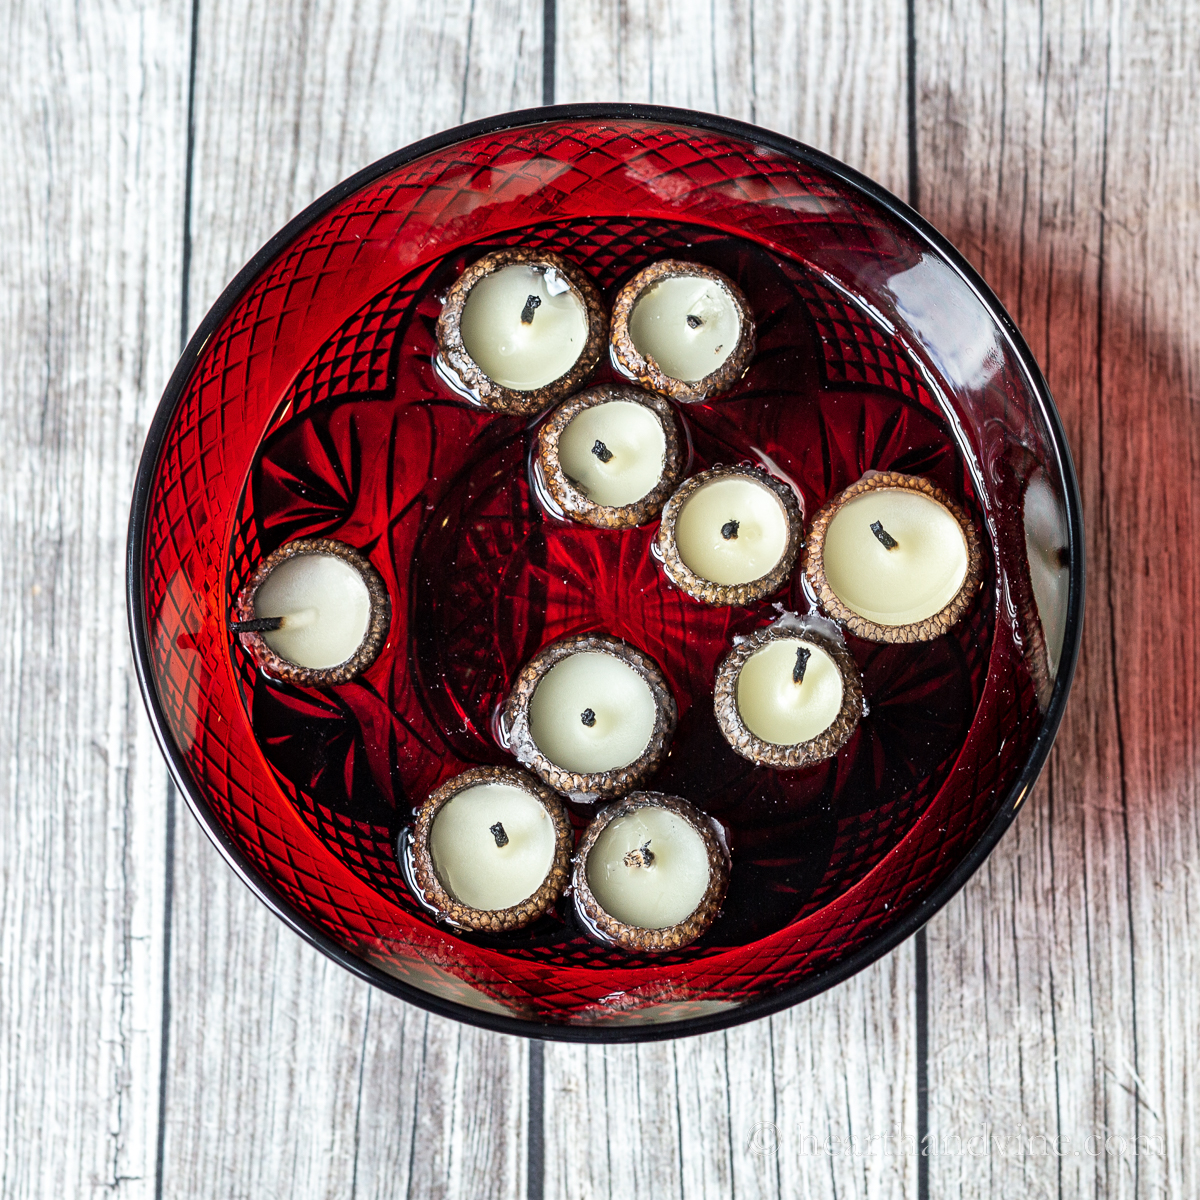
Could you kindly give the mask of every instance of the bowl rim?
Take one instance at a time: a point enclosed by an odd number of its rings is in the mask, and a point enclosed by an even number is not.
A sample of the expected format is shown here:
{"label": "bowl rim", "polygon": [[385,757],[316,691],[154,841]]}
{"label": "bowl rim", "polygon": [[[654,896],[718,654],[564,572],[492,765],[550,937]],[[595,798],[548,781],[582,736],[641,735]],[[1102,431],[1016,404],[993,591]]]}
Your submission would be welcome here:
{"label": "bowl rim", "polygon": [[[137,471],[130,515],[126,564],[127,613],[136,676],[157,742],[167,762],[171,778],[211,842],[245,885],[288,927],[350,973],[426,1011],[498,1033],[565,1042],[617,1044],[655,1041],[714,1032],[769,1016],[831,988],[886,955],[923,927],[960,889],[985,860],[1013,820],[1041,772],[1060,726],[1080,651],[1085,593],[1084,530],[1079,486],[1065,432],[1044,375],[1016,325],[987,284],[956,248],[916,211],[879,184],[827,154],[780,133],[720,115],[642,103],[582,103],[528,108],[494,115],[449,129],[401,148],[347,177],[292,218],[248,260],[198,324],[170,377],[150,425]],[[829,174],[871,199],[952,267],[1002,330],[1040,403],[1064,483],[1070,558],[1068,608],[1058,672],[1041,728],[1022,769],[996,813],[967,854],[946,877],[897,922],[842,959],[807,979],[721,1011],[666,1022],[635,1025],[562,1025],[479,1010],[416,988],[357,957],[292,909],[270,881],[261,875],[220,825],[192,777],[169,730],[151,673],[142,565],[152,483],[167,430],[207,342],[262,269],[306,227],[355,192],[393,170],[423,156],[480,135],[561,121],[610,121],[641,120],[721,134],[760,145]]]}

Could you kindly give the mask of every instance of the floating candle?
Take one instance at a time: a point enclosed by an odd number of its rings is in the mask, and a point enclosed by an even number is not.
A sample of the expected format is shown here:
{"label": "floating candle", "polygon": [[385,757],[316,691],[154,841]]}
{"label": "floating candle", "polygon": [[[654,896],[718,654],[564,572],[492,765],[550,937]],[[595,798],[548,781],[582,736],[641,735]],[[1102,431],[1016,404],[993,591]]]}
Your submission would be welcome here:
{"label": "floating candle", "polygon": [[978,532],[966,514],[938,488],[921,478],[887,471],[864,478],[827,503],[815,516],[806,549],[804,569],[824,609],[862,638],[880,642],[928,641],[947,631],[962,617],[983,578]]}
{"label": "floating candle", "polygon": [[660,765],[676,722],[676,704],[656,663],[640,651],[605,635],[591,634],[564,639],[543,649],[521,671],[505,706],[509,746],[520,761],[551,786],[581,801],[620,795],[634,787]]}
{"label": "floating candle", "polygon": [[671,405],[661,397],[626,386],[609,384],[589,389],[562,403],[539,432],[539,465],[548,491],[562,512],[584,523],[603,528],[626,528],[649,521],[657,514],[684,469],[684,442]]}
{"label": "floating candle", "polygon": [[579,387],[600,356],[607,324],[598,291],[583,271],[556,255],[517,248],[489,253],[466,270],[450,289],[438,320],[437,333],[441,363],[467,392],[489,409],[519,415],[534,414]]}
{"label": "floating candle", "polygon": [[572,837],[569,818],[555,794],[525,772],[502,767],[481,767],[468,770],[437,789],[420,810],[413,833],[412,853],[415,880],[426,902],[444,919],[455,924],[491,932],[522,928],[553,906],[567,884]]}
{"label": "floating candle", "polygon": [[576,907],[583,924],[601,940],[639,951],[677,950],[695,940],[709,927],[719,911],[728,882],[728,856],[709,819],[681,799],[654,792],[636,792],[599,813],[584,835],[576,859],[573,879]]}
{"label": "floating candle", "polygon": [[667,577],[694,597],[711,604],[745,604],[778,590],[793,568],[800,544],[800,507],[790,486],[756,468],[718,466],[690,478],[677,490],[665,506],[657,542]]}
{"label": "floating candle", "polygon": [[615,368],[641,385],[683,403],[699,402],[729,388],[742,375],[754,354],[755,340],[753,314],[743,294],[732,281],[715,269],[695,263],[666,260],[645,267],[622,288],[615,301],[609,347]]}
{"label": "floating candle", "polygon": [[846,743],[862,715],[862,685],[858,668],[833,626],[823,631],[811,621],[804,623],[792,619],[758,631],[740,641],[719,665],[714,691],[714,706],[719,727],[733,749],[752,762],[782,768],[796,768],[831,757]]}
{"label": "floating candle", "polygon": [[390,618],[390,605],[382,579],[366,559],[351,548],[332,539],[300,539],[286,544],[262,562],[238,598],[230,627],[263,668],[273,675],[306,685],[326,685],[344,682],[370,664],[382,649]]}

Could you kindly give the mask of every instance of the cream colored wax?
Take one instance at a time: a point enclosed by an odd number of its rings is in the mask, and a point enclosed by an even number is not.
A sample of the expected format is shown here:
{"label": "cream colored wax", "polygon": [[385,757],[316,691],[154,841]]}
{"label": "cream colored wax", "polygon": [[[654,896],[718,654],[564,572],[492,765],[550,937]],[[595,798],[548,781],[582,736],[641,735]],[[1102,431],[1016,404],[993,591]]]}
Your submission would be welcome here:
{"label": "cream colored wax", "polygon": [[[435,871],[443,886],[461,903],[480,910],[496,910],[511,907],[531,897],[543,884],[553,863],[556,840],[553,820],[536,798],[519,788],[506,784],[490,783],[471,786],[457,793],[438,811],[430,831],[430,851]],[[501,824],[508,843],[499,847],[493,825]]]}
{"label": "cream colored wax", "polygon": [[323,669],[338,666],[355,655],[367,631],[370,617],[370,597],[359,571],[341,559],[324,553],[294,555],[273,569],[254,594],[255,617],[283,617],[283,628],[262,635],[269,648],[288,662],[310,669]]}
{"label": "cream colored wax", "polygon": [[565,474],[578,484],[592,502],[603,506],[622,507],[639,501],[657,486],[661,478],[666,448],[666,440],[660,419],[651,409],[630,401],[612,401],[582,409],[569,423],[560,436],[558,445],[559,461]]}
{"label": "cream colored wax", "polygon": [[675,276],[653,285],[636,303],[630,316],[629,331],[634,344],[643,357],[653,358],[667,376],[687,382],[699,381],[720,367],[736,347],[740,331],[739,315],[730,294],[719,282],[700,276]]}
{"label": "cream colored wax", "polygon": [[582,352],[587,338],[587,317],[581,301],[556,271],[521,263],[506,266],[483,277],[469,292],[462,312],[460,328],[465,349],[488,377],[503,387],[518,390],[535,390],[557,379],[572,368]]}
{"label": "cream colored wax", "polygon": [[[672,927],[689,917],[697,909],[709,884],[710,874],[706,844],[694,828],[679,815],[657,807],[644,807],[610,822],[601,832],[589,854],[586,867],[588,885],[604,910],[618,921],[639,928],[656,929]],[[652,859],[649,865],[626,865],[625,857],[648,846]]]}
{"label": "cream colored wax", "polygon": [[[751,733],[767,742],[782,745],[792,745],[809,741],[828,729],[841,709],[843,694],[841,675],[834,661],[821,647],[802,638],[773,640],[750,656],[742,667],[737,683],[737,704],[742,720]],[[802,650],[808,651],[802,681],[796,682],[797,654]]]}
{"label": "cream colored wax", "polygon": [[[841,601],[856,613],[880,625],[900,626],[928,619],[952,601],[962,587],[968,567],[967,542],[957,519],[942,505],[924,493],[902,488],[882,488],[859,495],[842,506],[830,521],[824,542],[824,568],[828,584]],[[876,521],[897,544],[892,550],[885,547],[871,529]]]}
{"label": "cream colored wax", "polygon": [[[775,567],[786,549],[789,530],[787,517],[781,502],[770,489],[748,477],[724,477],[704,484],[686,501],[676,520],[675,539],[681,559],[697,576],[720,585],[737,585],[759,579]],[[736,523],[736,532],[729,528],[731,521]]]}
{"label": "cream colored wax", "polygon": [[654,698],[646,681],[621,659],[605,653],[584,651],[568,656],[553,666],[539,682],[529,705],[530,733],[539,750],[553,763],[566,770],[579,773],[600,773],[625,767],[639,758],[649,744],[657,716]]}

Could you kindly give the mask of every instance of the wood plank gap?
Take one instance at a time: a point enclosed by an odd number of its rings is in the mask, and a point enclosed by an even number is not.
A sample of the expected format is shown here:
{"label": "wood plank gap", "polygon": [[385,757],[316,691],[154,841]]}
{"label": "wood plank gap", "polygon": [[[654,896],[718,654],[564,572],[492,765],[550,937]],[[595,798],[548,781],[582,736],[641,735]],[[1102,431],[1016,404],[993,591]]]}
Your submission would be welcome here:
{"label": "wood plank gap", "polygon": [[[175,820],[177,789],[170,779],[167,786],[165,845],[162,996],[160,1018],[160,1058],[158,1080],[155,1183],[154,1200],[163,1199],[166,1138],[167,1087],[169,1063],[169,1037],[171,1021],[171,975],[172,919],[174,880]],[[186,311],[186,282],[184,288],[184,305]]]}
{"label": "wood plank gap", "polygon": [[556,31],[557,21],[557,0],[544,0],[543,9],[543,59],[542,66],[543,78],[542,101],[543,105],[553,105],[555,101],[555,88],[556,78],[555,74],[557,41]]}
{"label": "wood plank gap", "polygon": [[[198,51],[199,0],[192,0],[191,17],[187,111],[187,133],[183,209],[181,270],[182,302],[181,306],[179,350],[181,355],[186,348],[190,332],[189,290],[191,269],[192,237],[192,207],[194,172],[196,78]],[[170,907],[170,897],[168,893],[168,912]]]}
{"label": "wood plank gap", "polygon": [[545,1063],[544,1056],[544,1042],[531,1038],[528,1049],[528,1091],[526,1200],[544,1200],[545,1159],[544,1154]]}
{"label": "wood plank gap", "polygon": [[[171,1016],[171,969],[174,881],[175,835],[178,792],[173,780],[168,778],[166,793],[162,982],[155,1166],[155,1200],[161,1200],[164,1194],[168,1083]],[[179,350],[181,356],[186,348],[190,330],[189,291],[191,258],[191,219],[194,167],[195,121],[195,102],[199,16],[199,0],[192,0],[189,52],[184,189],[181,240],[181,292]]]}
{"label": "wood plank gap", "polygon": [[[929,1160],[926,1153],[929,1130],[929,982],[926,932],[923,926],[914,937],[914,1025],[916,1084],[916,1120],[917,1200],[929,1200]],[[915,0],[906,0],[906,87],[908,202],[913,209],[919,209],[920,190],[919,179],[917,107],[917,50]]]}
{"label": "wood plank gap", "polygon": [[[545,1176],[545,1046],[540,1040],[530,1039],[528,1049],[526,1159],[526,1200],[544,1200]],[[555,104],[555,58],[557,46],[556,30],[557,0],[543,0],[542,105]]]}

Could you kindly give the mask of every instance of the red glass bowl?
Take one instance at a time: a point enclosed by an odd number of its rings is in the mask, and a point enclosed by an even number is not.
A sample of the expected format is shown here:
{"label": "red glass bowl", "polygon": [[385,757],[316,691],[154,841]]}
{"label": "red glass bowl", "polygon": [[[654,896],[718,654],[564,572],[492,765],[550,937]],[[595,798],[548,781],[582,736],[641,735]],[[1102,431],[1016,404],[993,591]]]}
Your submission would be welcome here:
{"label": "red glass bowl", "polygon": [[[429,1010],[504,1032],[578,1040],[627,1041],[706,1032],[776,1011],[847,978],[919,928],[983,862],[1033,785],[1059,726],[1079,648],[1084,580],[1080,499],[1065,438],[1043,377],[1010,318],[964,259],[905,204],[835,160],[779,135],[715,116],[648,106],[584,105],[516,112],[461,127],[397,152],[336,187],[277,234],[236,277],[198,328],[169,383],[147,439],[133,500],[128,562],[129,614],[139,680],[160,743],[189,805],[229,864],[281,919],[356,975]],[[558,523],[539,506],[527,467],[538,423],[484,413],[451,392],[433,368],[433,327],[446,284],[486,250],[521,243],[555,250],[587,269],[606,299],[653,257],[693,257],[734,275],[755,308],[760,347],[748,374],[727,396],[682,410],[694,472],[720,461],[752,461],[793,482],[807,515],[869,469],[926,474],[967,507],[986,536],[988,579],[955,632],[921,647],[880,647],[847,638],[862,671],[870,712],[836,760],[794,773],[752,767],[722,746],[711,710],[712,674],[733,637],[813,602],[802,582],[748,609],[708,609],[669,587],[649,552],[656,526],[616,533]],[[398,851],[414,807],[441,782],[471,763],[508,761],[492,718],[516,671],[547,641],[593,628],[629,638],[661,662],[681,708],[672,754],[651,786],[680,792],[728,826],[733,857],[730,897],[714,929],[685,953],[643,958],[599,947],[571,923],[569,905],[518,935],[491,938],[448,931],[414,901]],[[388,583],[394,616],[378,661],[351,685],[308,691],[266,679],[226,630],[232,598],[264,554],[296,536],[334,536],[364,551]]]}

